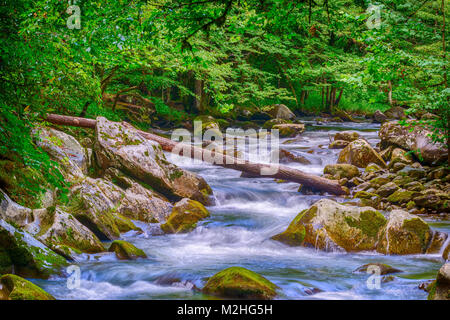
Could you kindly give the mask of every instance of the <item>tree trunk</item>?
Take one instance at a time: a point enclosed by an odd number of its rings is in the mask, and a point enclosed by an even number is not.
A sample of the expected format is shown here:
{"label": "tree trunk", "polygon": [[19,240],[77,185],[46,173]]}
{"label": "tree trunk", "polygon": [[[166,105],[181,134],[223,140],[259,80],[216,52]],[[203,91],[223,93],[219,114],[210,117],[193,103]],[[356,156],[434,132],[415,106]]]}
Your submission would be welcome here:
{"label": "tree trunk", "polygon": [[392,82],[390,79],[388,82],[388,99],[389,105],[393,106],[392,91]]}
{"label": "tree trunk", "polygon": [[[269,168],[271,165],[255,163],[241,159],[234,158],[224,154],[219,154],[222,158],[222,163],[212,163],[224,167],[229,168],[248,173],[253,176],[269,177],[299,183],[305,186],[337,195],[342,195],[346,194],[338,182],[310,174],[282,165],[278,165],[278,171],[272,175],[262,175],[261,173],[263,168]],[[215,151],[208,150],[188,145],[183,148],[183,144],[171,140],[154,134],[138,130],[141,135],[145,138],[159,143],[163,149],[168,152],[172,152],[176,147],[176,150],[190,150],[189,154],[185,155],[181,151],[179,155],[194,157],[201,155],[203,159],[215,159]],[[90,128],[92,129],[96,127],[96,120],[76,117],[52,114],[48,114],[45,120],[58,125],[64,125]],[[125,127],[134,128],[129,123],[121,122]]]}
{"label": "tree trunk", "polygon": [[195,79],[194,84],[195,87],[194,92],[196,96],[195,101],[195,109],[198,111],[196,112],[201,112],[202,108],[203,90],[203,81],[201,80]]}

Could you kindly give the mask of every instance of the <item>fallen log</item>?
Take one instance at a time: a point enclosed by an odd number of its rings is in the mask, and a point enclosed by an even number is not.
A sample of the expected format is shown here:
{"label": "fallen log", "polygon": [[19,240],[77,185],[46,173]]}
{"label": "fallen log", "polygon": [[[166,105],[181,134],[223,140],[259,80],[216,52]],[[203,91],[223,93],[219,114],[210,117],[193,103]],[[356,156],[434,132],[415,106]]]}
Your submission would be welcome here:
{"label": "fallen log", "polygon": [[[293,182],[299,183],[305,186],[337,195],[342,195],[346,194],[345,190],[341,187],[337,181],[331,180],[321,177],[303,172],[297,169],[278,164],[276,166],[276,173],[268,175],[266,175],[260,173],[266,171],[271,171],[272,165],[256,163],[237,158],[218,152],[180,143],[151,133],[138,130],[141,135],[145,138],[159,143],[164,151],[171,152],[184,156],[197,159],[216,159],[221,158],[222,161],[218,161],[211,163],[213,164],[247,173],[251,176],[256,176],[280,179]],[[91,119],[53,114],[48,114],[44,120],[54,124],[68,126],[74,126],[95,129],[96,125],[96,119]],[[135,129],[130,123],[121,122],[126,127]]]}

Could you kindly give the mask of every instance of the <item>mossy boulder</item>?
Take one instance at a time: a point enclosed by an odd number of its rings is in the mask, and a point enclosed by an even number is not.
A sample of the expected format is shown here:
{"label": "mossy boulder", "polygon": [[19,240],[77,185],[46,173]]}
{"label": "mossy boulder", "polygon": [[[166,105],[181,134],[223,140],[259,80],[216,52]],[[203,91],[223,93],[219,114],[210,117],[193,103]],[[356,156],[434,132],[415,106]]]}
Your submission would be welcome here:
{"label": "mossy boulder", "polygon": [[219,272],[210,278],[202,290],[203,293],[216,296],[223,298],[246,299],[262,299],[266,300],[273,299],[276,295],[277,286],[262,276],[250,270],[240,267],[231,267]]}
{"label": "mossy boulder", "polygon": [[210,187],[204,179],[191,172],[184,170],[169,162],[167,160],[160,145],[153,141],[144,138],[138,130],[130,126],[127,126],[122,123],[109,121],[102,117],[98,117],[96,124],[96,142],[94,147],[96,159],[102,171],[111,167],[115,168],[123,172],[139,181],[151,186],[156,191],[163,194],[170,199],[179,200],[183,198],[190,198],[206,204],[210,204],[212,191]]}
{"label": "mossy boulder", "polygon": [[265,122],[262,127],[264,129],[273,129],[271,128],[275,125],[282,124],[286,124],[293,123],[289,120],[282,119],[278,118],[274,118],[276,119],[271,119]]}
{"label": "mossy boulder", "polygon": [[28,222],[33,220],[33,210],[29,208],[22,206],[15,202],[4,192],[0,188],[0,219],[4,219],[7,222],[15,225],[16,226],[21,227],[25,226]]}
{"label": "mossy boulder", "polygon": [[419,159],[423,159],[423,162],[430,164],[440,163],[446,161],[447,157],[447,145],[440,143],[434,143],[432,140],[432,131],[422,126],[414,126],[411,132],[411,129],[412,120],[406,121],[407,125],[401,125],[398,121],[384,122],[379,131],[379,136],[383,145],[394,145],[404,149],[415,153]]}
{"label": "mossy boulder", "polygon": [[328,174],[332,175],[335,179],[340,179],[344,178],[351,179],[360,176],[360,172],[358,168],[356,166],[349,164],[331,164],[324,167],[324,174]]}
{"label": "mossy boulder", "polygon": [[0,300],[55,300],[55,298],[51,295],[39,287],[29,281],[18,276],[13,274],[6,274],[0,277]]}
{"label": "mossy boulder", "polygon": [[416,196],[414,200],[418,206],[431,209],[445,209],[449,210],[445,206],[446,201],[450,199],[450,196],[448,192],[444,192],[440,190],[433,188],[429,188],[424,190]]}
{"label": "mossy boulder", "polygon": [[337,133],[336,133],[334,137],[334,141],[341,140],[351,142],[360,139],[360,134],[354,131],[342,131]]}
{"label": "mossy boulder", "polygon": [[4,269],[9,260],[15,272],[20,276],[46,279],[53,274],[59,274],[62,268],[67,265],[67,261],[62,257],[51,250],[27,232],[19,230],[4,221],[0,219],[0,256],[3,260],[2,264]]}
{"label": "mossy boulder", "polygon": [[387,202],[388,201],[392,203],[397,203],[399,204],[406,203],[412,200],[417,196],[421,194],[414,191],[411,191],[403,189],[398,189],[387,198]]}
{"label": "mossy boulder", "polygon": [[417,216],[402,210],[393,210],[390,214],[388,222],[385,228],[382,230],[377,247],[377,251],[381,253],[388,254],[404,255],[405,254],[416,254],[425,253],[425,252],[429,245],[433,234],[430,227],[424,220]]}
{"label": "mossy boulder", "polygon": [[383,170],[380,166],[374,163],[369,163],[366,167],[364,171],[367,173],[374,172],[378,172]]}
{"label": "mossy boulder", "polygon": [[371,267],[376,267],[379,269],[380,273],[378,274],[383,275],[389,274],[402,272],[402,271],[389,265],[381,263],[370,263],[361,266],[357,268],[354,272],[362,272],[366,273],[370,266]]}
{"label": "mossy boulder", "polygon": [[87,150],[81,146],[79,142],[72,136],[60,131],[50,128],[43,127],[36,130],[39,132],[39,139],[37,139],[37,145],[41,147],[56,161],[61,165],[65,178],[72,181],[82,177],[87,174],[88,160]]}
{"label": "mossy boulder", "polygon": [[350,143],[349,141],[341,140],[335,140],[329,144],[329,149],[344,149]]}
{"label": "mossy boulder", "polygon": [[175,204],[172,210],[172,212],[167,220],[167,222],[161,225],[161,229],[166,233],[182,233],[189,232],[196,228],[198,221],[206,218],[210,215],[208,210],[200,203],[196,201],[185,198]]}
{"label": "mossy boulder", "polygon": [[144,251],[136,247],[132,244],[126,241],[122,240],[114,240],[108,250],[110,252],[114,252],[117,258],[121,260],[133,260],[139,258],[147,258],[147,256]]}
{"label": "mossy boulder", "polygon": [[262,111],[268,114],[273,118],[277,118],[287,120],[291,120],[295,119],[295,115],[286,105],[282,104],[275,104],[273,105],[267,106],[262,108]]}
{"label": "mossy boulder", "polygon": [[404,150],[400,148],[394,148],[391,153],[389,165],[389,168],[393,168],[393,166],[397,163],[411,164],[413,163],[413,159],[411,154]]}
{"label": "mossy boulder", "polygon": [[436,279],[432,284],[430,288],[429,293],[428,300],[450,300],[450,263],[445,263],[438,272]]}
{"label": "mossy boulder", "polygon": [[356,207],[343,205],[328,199],[322,199],[315,203],[308,209],[302,211],[297,216],[283,233],[273,236],[272,239],[279,241],[292,246],[304,246],[317,248],[328,251],[341,248],[349,252],[354,251],[372,250],[375,249],[379,234],[387,223],[386,218],[378,211],[370,207]]}
{"label": "mossy boulder", "polygon": [[450,252],[450,243],[449,241],[443,251],[442,257],[444,260],[445,261],[449,260]]}
{"label": "mossy boulder", "polygon": [[[201,116],[197,116],[194,120],[194,134],[196,135],[200,135],[205,134],[205,132],[209,130],[209,134],[212,134],[217,137],[222,137],[222,134],[220,128],[219,122],[213,117],[209,115],[199,115]],[[199,126],[197,124],[200,122]]]}
{"label": "mossy boulder", "polygon": [[306,125],[297,123],[295,124],[277,124],[272,127],[272,130],[278,130],[279,132],[279,136],[282,137],[294,137],[299,134],[300,134],[305,131],[305,126]]}
{"label": "mossy boulder", "polygon": [[39,210],[35,210],[35,221],[26,226],[26,230],[50,248],[54,250],[61,246],[73,248],[77,251],[87,253],[96,253],[105,251],[105,249],[97,236],[81,223],[72,215],[64,211],[61,208],[57,207],[52,211],[47,209]]}
{"label": "mossy boulder", "polygon": [[379,195],[381,197],[388,197],[400,188],[398,185],[392,182],[388,182],[388,183],[382,185],[377,189],[375,193]]}
{"label": "mossy boulder", "polygon": [[360,139],[352,142],[340,152],[338,159],[338,163],[345,163],[352,164],[360,168],[364,168],[370,163],[374,163],[379,165],[384,168],[386,164],[379,154],[373,149],[367,141]]}

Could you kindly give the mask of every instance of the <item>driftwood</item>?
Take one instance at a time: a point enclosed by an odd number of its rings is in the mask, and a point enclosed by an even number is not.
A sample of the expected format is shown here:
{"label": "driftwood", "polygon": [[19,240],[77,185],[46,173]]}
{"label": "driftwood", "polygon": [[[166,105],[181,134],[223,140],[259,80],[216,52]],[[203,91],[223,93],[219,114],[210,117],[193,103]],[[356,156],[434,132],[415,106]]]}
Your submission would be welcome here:
{"label": "driftwood", "polygon": [[[217,159],[221,157],[222,161],[217,161],[211,164],[213,164],[247,173],[250,176],[255,176],[275,178],[298,183],[311,188],[337,195],[342,195],[347,194],[337,181],[331,180],[325,178],[310,174],[279,164],[276,165],[276,173],[268,175],[260,174],[265,170],[270,170],[270,165],[251,162],[229,156],[228,155],[201,148],[190,145],[186,145],[148,132],[140,131],[138,132],[145,138],[159,143],[163,150],[185,156],[197,159],[201,157],[201,159]],[[83,127],[92,129],[96,127],[96,119],[91,119],[53,114],[48,114],[45,120],[51,123],[59,125]],[[135,128],[128,123],[123,122],[124,127]]]}

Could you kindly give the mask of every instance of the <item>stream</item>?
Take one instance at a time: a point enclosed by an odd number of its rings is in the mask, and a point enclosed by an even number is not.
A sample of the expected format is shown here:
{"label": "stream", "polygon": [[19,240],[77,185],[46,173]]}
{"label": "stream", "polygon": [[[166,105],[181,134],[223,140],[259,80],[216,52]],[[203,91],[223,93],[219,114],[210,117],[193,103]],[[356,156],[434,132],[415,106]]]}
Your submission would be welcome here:
{"label": "stream", "polygon": [[[323,252],[311,248],[291,247],[269,239],[274,235],[283,231],[297,214],[324,196],[300,194],[296,183],[281,183],[269,178],[240,178],[240,172],[206,164],[195,164],[190,160],[178,158],[174,162],[185,169],[195,172],[205,178],[212,188],[216,199],[216,205],[208,207],[211,217],[201,222],[193,232],[186,234],[164,235],[158,234],[158,227],[140,222],[135,222],[145,233],[129,232],[122,237],[145,251],[149,258],[130,261],[118,261],[112,253],[85,255],[75,263],[81,270],[80,288],[67,289],[67,277],[54,277],[47,280],[31,280],[58,299],[210,299],[194,289],[203,287],[206,279],[222,269],[232,266],[241,266],[259,273],[279,286],[277,299],[426,299],[427,293],[417,288],[424,280],[433,279],[443,262],[439,254],[425,255],[387,256],[372,252],[353,253]],[[329,139],[337,132],[343,130],[356,130],[374,146],[378,141],[377,131],[380,125],[364,123],[329,123],[318,125],[306,119],[307,131],[294,139],[282,139],[280,147],[305,157],[313,163],[307,166],[292,162],[287,165],[315,174],[321,174],[325,165],[335,163],[340,150],[328,150]],[[357,267],[372,262],[385,263],[404,271],[393,275],[393,280],[381,283],[380,289],[369,289],[366,282],[371,274],[353,272]],[[433,229],[450,233],[450,221],[428,221]]]}

